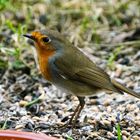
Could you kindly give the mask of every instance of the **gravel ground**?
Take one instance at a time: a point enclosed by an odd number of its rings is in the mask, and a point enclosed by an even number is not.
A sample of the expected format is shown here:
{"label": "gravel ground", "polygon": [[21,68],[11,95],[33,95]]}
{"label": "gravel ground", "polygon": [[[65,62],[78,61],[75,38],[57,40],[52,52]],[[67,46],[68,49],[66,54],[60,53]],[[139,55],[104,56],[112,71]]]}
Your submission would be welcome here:
{"label": "gravel ground", "polygon": [[[107,8],[112,8],[107,3],[101,2],[95,2],[93,6],[90,7],[89,3],[83,1],[79,4],[76,0],[71,2],[53,2],[49,5],[44,5],[44,2],[24,2],[20,5],[17,1],[18,12],[13,8],[12,10],[5,7],[1,10],[2,14],[0,16],[0,58],[0,127],[3,129],[12,129],[22,131],[28,131],[40,133],[43,133],[63,139],[70,140],[117,140],[117,128],[120,126],[122,136],[122,140],[140,140],[140,100],[126,94],[122,95],[115,93],[107,94],[104,92],[100,93],[96,96],[86,98],[86,105],[83,110],[78,121],[75,130],[68,128],[61,130],[55,127],[66,123],[72,114],[78,103],[77,97],[63,93],[43,79],[34,60],[33,53],[27,42],[20,34],[39,29],[47,27],[55,27],[65,34],[70,41],[76,46],[81,47],[83,52],[87,54],[94,62],[106,71],[109,75],[137,92],[140,92],[140,45],[136,43],[140,38],[140,27],[138,26],[140,17],[137,13],[138,5],[134,3],[129,3],[130,8],[127,9],[128,13],[119,12],[113,15],[122,21],[122,26],[114,25],[115,23],[108,18],[113,13],[108,10],[108,13],[101,11]],[[101,18],[94,23],[85,17],[91,16],[93,11]],[[83,12],[79,11],[71,12],[72,8],[80,8],[87,9]],[[91,27],[97,28],[97,32],[91,32]],[[117,0],[115,9],[120,4]],[[135,16],[131,17],[132,11]],[[48,13],[47,17],[45,14],[46,10]],[[132,10],[135,6],[135,11]],[[105,21],[99,22],[104,19]]]}
{"label": "gravel ground", "polygon": [[[124,140],[128,138],[138,140],[140,136],[140,101],[137,99],[126,94],[124,95],[120,95],[115,93],[111,94],[100,93],[96,96],[87,98],[86,101],[86,105],[77,124],[76,129],[72,131],[69,127],[63,131],[53,127],[55,126],[59,126],[65,123],[71,115],[75,108],[78,103],[77,98],[73,96],[62,93],[53,86],[49,84],[38,74],[34,79],[34,76],[29,74],[29,69],[25,67],[19,70],[14,70],[10,69],[3,72],[0,79],[0,86],[1,90],[0,97],[0,126],[3,126],[6,121],[6,129],[13,129],[25,131],[29,131],[42,132],[53,136],[66,138],[67,139],[69,135],[75,139],[105,139],[109,139],[113,140],[117,139],[117,134],[116,130],[117,124],[120,124],[122,136]],[[125,83],[131,87],[135,87],[135,91],[139,91],[138,81],[140,80],[139,73],[131,71],[121,72],[121,65],[118,65],[119,68],[115,71],[109,73],[112,75],[116,75],[118,80]],[[24,107],[27,103],[38,98],[42,99],[40,103],[31,105],[31,106]],[[118,75],[122,75],[122,81]],[[134,82],[131,80],[134,79]]]}

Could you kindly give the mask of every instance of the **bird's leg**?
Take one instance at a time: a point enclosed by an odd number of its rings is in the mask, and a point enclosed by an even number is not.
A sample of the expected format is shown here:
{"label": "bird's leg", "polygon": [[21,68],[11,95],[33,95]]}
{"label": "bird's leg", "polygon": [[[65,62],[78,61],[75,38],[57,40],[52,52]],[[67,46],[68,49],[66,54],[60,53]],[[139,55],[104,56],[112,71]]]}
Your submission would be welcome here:
{"label": "bird's leg", "polygon": [[[78,106],[76,108],[73,114],[72,114],[72,116],[69,121],[65,124],[61,126],[59,128],[65,128],[71,124],[72,124],[72,128],[74,128],[75,125],[77,120],[78,119],[79,115],[85,104],[84,97],[78,97],[79,103]],[[74,119],[74,120],[73,120]],[[74,121],[74,122],[73,122]]]}
{"label": "bird's leg", "polygon": [[[76,122],[85,104],[84,98],[85,99],[84,97],[78,97],[79,100],[79,105],[78,106],[79,106],[78,110],[75,110],[74,114],[75,113],[74,116],[72,116],[74,118],[74,122],[72,123],[72,128],[74,128],[75,127]],[[76,112],[76,113],[75,112]]]}
{"label": "bird's leg", "polygon": [[72,122],[74,118],[77,113],[77,112],[81,106],[80,107],[80,103],[79,103],[75,110],[74,111],[74,112],[71,117],[68,123],[68,124],[72,124]]}
{"label": "bird's leg", "polygon": [[79,103],[71,117],[69,121],[65,124],[59,127],[60,128],[65,128],[69,125],[73,123],[72,122],[77,112],[81,106],[80,107],[80,103]]}

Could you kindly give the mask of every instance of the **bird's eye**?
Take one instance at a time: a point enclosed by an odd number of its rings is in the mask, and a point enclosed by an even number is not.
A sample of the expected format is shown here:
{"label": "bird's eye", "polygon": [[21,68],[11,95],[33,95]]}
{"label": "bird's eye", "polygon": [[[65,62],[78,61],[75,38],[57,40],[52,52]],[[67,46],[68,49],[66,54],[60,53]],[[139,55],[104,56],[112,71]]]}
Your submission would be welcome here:
{"label": "bird's eye", "polygon": [[42,38],[43,42],[48,43],[52,40],[48,37],[44,37]]}

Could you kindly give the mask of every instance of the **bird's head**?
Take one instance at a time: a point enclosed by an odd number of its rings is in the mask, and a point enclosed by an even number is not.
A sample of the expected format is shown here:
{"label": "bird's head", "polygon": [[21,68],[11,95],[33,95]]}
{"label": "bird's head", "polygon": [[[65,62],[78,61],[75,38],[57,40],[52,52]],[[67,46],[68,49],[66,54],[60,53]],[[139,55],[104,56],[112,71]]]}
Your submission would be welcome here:
{"label": "bird's head", "polygon": [[35,42],[35,46],[38,52],[39,51],[56,51],[65,49],[66,44],[67,42],[64,36],[58,32],[56,31],[50,30],[46,30],[48,31],[35,31],[30,34],[26,34],[24,35],[23,36],[28,38],[34,41]]}

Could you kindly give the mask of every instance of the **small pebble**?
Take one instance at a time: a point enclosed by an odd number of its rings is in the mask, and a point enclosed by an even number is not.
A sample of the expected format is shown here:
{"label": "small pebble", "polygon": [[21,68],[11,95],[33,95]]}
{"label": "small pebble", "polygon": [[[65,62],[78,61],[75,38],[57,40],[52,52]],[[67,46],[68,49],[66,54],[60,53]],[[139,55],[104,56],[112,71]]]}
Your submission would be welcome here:
{"label": "small pebble", "polygon": [[39,127],[42,129],[48,129],[49,125],[45,123],[39,123]]}
{"label": "small pebble", "polygon": [[59,140],[64,140],[60,134],[55,134],[52,136],[59,138]]}
{"label": "small pebble", "polygon": [[129,127],[128,126],[127,131],[133,132],[135,129],[135,127]]}
{"label": "small pebble", "polygon": [[121,121],[120,123],[122,127],[126,127],[128,125],[126,121],[124,120],[125,121]]}
{"label": "small pebble", "polygon": [[120,76],[122,72],[122,67],[118,67],[116,71],[115,72],[115,77],[120,77]]}
{"label": "small pebble", "polygon": [[39,105],[38,104],[34,104],[28,107],[28,111],[29,111],[33,114],[38,114],[39,112]]}
{"label": "small pebble", "polygon": [[104,129],[100,129],[99,131],[101,135],[107,135],[107,133],[107,132],[109,132]]}
{"label": "small pebble", "polygon": [[140,109],[137,107],[134,111],[135,115],[138,114],[139,114]]}
{"label": "small pebble", "polygon": [[119,60],[120,65],[121,64],[124,65],[128,65],[130,61],[129,62],[129,58],[126,57]]}
{"label": "small pebble", "polygon": [[115,117],[111,117],[110,120],[111,122],[115,123],[116,122],[116,118]]}
{"label": "small pebble", "polygon": [[140,122],[140,116],[139,115],[135,117],[135,120]]}
{"label": "small pebble", "polygon": [[93,106],[91,110],[91,111],[98,112],[99,110],[97,106]]}
{"label": "small pebble", "polygon": [[68,121],[69,117],[70,116],[66,116],[60,121],[64,122]]}
{"label": "small pebble", "polygon": [[90,101],[90,105],[100,105],[100,102],[95,99],[91,99]]}
{"label": "small pebble", "polygon": [[111,125],[111,122],[107,120],[104,120],[102,121],[104,125]]}
{"label": "small pebble", "polygon": [[137,72],[136,73],[140,72],[140,68],[139,65],[136,65],[132,67],[129,69],[133,72]]}
{"label": "small pebble", "polygon": [[18,111],[20,112],[16,112],[20,114],[18,115],[25,116],[27,115],[27,110],[26,112],[25,108],[23,108]]}
{"label": "small pebble", "polygon": [[40,111],[44,111],[44,107],[42,106],[40,106]]}
{"label": "small pebble", "polygon": [[42,118],[35,116],[31,118],[33,119],[32,120],[38,121],[42,120],[40,119]]}
{"label": "small pebble", "polygon": [[140,86],[136,87],[134,87],[134,91],[138,93],[140,93]]}
{"label": "small pebble", "polygon": [[138,136],[133,136],[132,138],[135,140],[140,140],[140,137]]}
{"label": "small pebble", "polygon": [[114,137],[114,134],[109,131],[108,130],[107,135],[109,138]]}
{"label": "small pebble", "polygon": [[19,124],[21,125],[18,125],[14,128],[17,130],[23,128],[24,128],[23,124]]}
{"label": "small pebble", "polygon": [[97,121],[95,119],[91,120],[89,118],[88,122],[89,124],[96,125],[97,123]]}
{"label": "small pebble", "polygon": [[127,137],[123,135],[122,138],[122,140],[128,140],[128,138]]}
{"label": "small pebble", "polygon": [[24,97],[24,100],[30,102],[32,101],[32,96],[28,95]]}
{"label": "small pebble", "polygon": [[134,104],[128,104],[126,107],[127,110],[129,111],[133,111],[138,107]]}
{"label": "small pebble", "polygon": [[17,107],[17,105],[13,105],[8,109],[11,111],[15,111]]}
{"label": "small pebble", "polygon": [[34,124],[30,122],[28,122],[25,126],[25,128],[32,130],[34,129]]}
{"label": "small pebble", "polygon": [[140,121],[135,121],[136,126],[139,126],[140,128]]}
{"label": "small pebble", "polygon": [[123,130],[121,131],[122,135],[129,136],[130,136],[130,133],[125,130]]}
{"label": "small pebble", "polygon": [[91,124],[90,126],[86,126],[82,127],[82,130],[85,131],[89,131],[94,128],[93,127]]}
{"label": "small pebble", "polygon": [[112,112],[112,110],[111,106],[108,106],[107,108],[107,112],[110,113]]}
{"label": "small pebble", "polygon": [[111,101],[111,99],[106,99],[104,102],[104,106],[109,106]]}
{"label": "small pebble", "polygon": [[20,106],[22,107],[27,105],[29,103],[27,101],[21,100],[19,103]]}
{"label": "small pebble", "polygon": [[93,132],[89,134],[91,134],[91,136],[98,137],[98,132]]}

